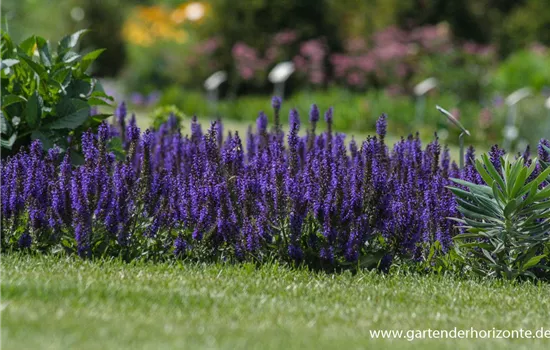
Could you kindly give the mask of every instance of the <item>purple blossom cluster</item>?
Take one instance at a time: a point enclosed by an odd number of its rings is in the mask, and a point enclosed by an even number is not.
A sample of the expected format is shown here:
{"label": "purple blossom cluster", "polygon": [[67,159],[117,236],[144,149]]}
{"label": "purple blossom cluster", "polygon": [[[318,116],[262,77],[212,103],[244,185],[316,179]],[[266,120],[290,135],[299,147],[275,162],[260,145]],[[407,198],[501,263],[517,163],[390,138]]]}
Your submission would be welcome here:
{"label": "purple blossom cluster", "polygon": [[[287,260],[332,264],[356,262],[380,247],[385,252],[384,261],[399,256],[423,260],[430,246],[438,241],[443,252],[450,249],[452,237],[459,233],[448,218],[458,216],[457,206],[447,186],[450,176],[479,182],[473,163],[473,149],[469,150],[465,169],[461,170],[451,161],[448,149],[440,147],[437,138],[423,149],[418,135],[402,139],[390,149],[385,142],[387,116],[381,116],[376,125],[377,134],[360,143],[332,130],[334,114],[332,108],[324,113],[325,131],[319,133],[320,111],[314,104],[308,118],[301,118],[295,109],[289,113],[289,130],[286,135],[277,124],[269,129],[267,114],[259,113],[255,132],[250,128],[244,142],[238,133],[228,132],[224,139],[222,122],[215,122],[205,131],[194,117],[187,135],[169,121],[157,130],[140,131],[133,118],[126,122],[126,107],[117,108],[115,125],[102,124],[97,133],[86,132],[80,140],[84,163],[77,166],[71,163],[71,155],[54,148],[44,154],[39,140],[28,149],[1,163],[2,248],[67,249],[84,257],[109,255],[136,258],[148,254],[245,259],[260,259],[273,254]],[[275,114],[279,112],[281,100],[273,99]],[[305,127],[300,119],[309,119],[309,125]],[[120,144],[121,150],[114,152],[114,144]]]}

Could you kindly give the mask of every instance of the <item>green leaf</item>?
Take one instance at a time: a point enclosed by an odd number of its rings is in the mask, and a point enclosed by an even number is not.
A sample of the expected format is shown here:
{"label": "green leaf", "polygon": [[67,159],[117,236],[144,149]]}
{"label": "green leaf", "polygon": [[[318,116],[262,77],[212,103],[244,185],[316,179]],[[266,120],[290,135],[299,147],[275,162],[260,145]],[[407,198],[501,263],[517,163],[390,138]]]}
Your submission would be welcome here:
{"label": "green leaf", "polygon": [[546,178],[550,175],[550,167],[539,174],[535,180],[532,181],[538,185],[540,185],[544,180],[545,182]]}
{"label": "green leaf", "polygon": [[0,141],[1,147],[8,148],[6,149],[11,149],[17,138],[17,133],[15,133],[11,135],[11,137],[7,140],[6,140],[3,138],[0,139]]}
{"label": "green leaf", "polygon": [[494,181],[492,185],[493,195],[496,200],[503,206],[505,205],[506,201],[504,195],[496,181]]}
{"label": "green leaf", "polygon": [[501,188],[502,192],[506,195],[506,186],[504,182],[499,174],[491,162],[487,154],[483,154],[482,157],[484,163],[487,170],[491,176],[493,180],[494,180],[498,183]]}
{"label": "green leaf", "polygon": [[16,59],[2,59],[1,63],[0,64],[0,69],[8,68],[13,66],[19,63],[20,61]]}
{"label": "green leaf", "polygon": [[491,256],[490,251],[489,253],[486,249],[482,249],[482,252],[485,257],[494,264],[496,265],[497,264],[493,257]]}
{"label": "green leaf", "polygon": [[480,236],[477,234],[471,234],[466,233],[462,234],[459,234],[453,237],[453,240],[457,240],[472,239],[478,239]]}
{"label": "green leaf", "polygon": [[548,186],[535,195],[534,198],[535,201],[548,200],[550,200],[550,186]]}
{"label": "green leaf", "polygon": [[66,55],[64,54],[73,48],[74,48],[80,39],[82,35],[83,35],[89,31],[90,30],[85,29],[84,30],[80,30],[70,35],[68,35],[61,39],[58,46],[58,55],[61,56]]}
{"label": "green leaf", "polygon": [[546,257],[546,255],[539,255],[533,257],[524,264],[523,267],[524,269],[528,269],[533,267],[537,265],[542,259]]}
{"label": "green leaf", "polygon": [[97,49],[83,56],[81,63],[81,70],[84,74],[89,67],[105,50],[106,49]]}
{"label": "green leaf", "polygon": [[513,212],[514,214],[514,212],[518,205],[518,201],[520,201],[520,199],[516,200],[513,200],[509,202],[506,206],[504,210],[504,216],[506,217],[510,217]]}
{"label": "green leaf", "polygon": [[46,69],[39,64],[33,61],[32,58],[22,54],[20,54],[19,57],[43,80],[47,80],[48,76]]}
{"label": "green leaf", "polygon": [[91,97],[88,99],[88,103],[93,106],[102,105],[107,106],[111,106],[109,103],[102,99],[93,97]]}
{"label": "green leaf", "polygon": [[108,149],[115,154],[116,158],[120,161],[124,160],[126,156],[122,140],[120,137],[114,137],[112,138],[111,138],[108,144]]}
{"label": "green leaf", "polygon": [[26,121],[31,129],[37,128],[40,124],[40,120],[42,112],[42,103],[41,98],[36,90],[34,92],[29,98],[27,102],[26,107],[25,113]]}
{"label": "green leaf", "polygon": [[62,61],[65,63],[69,63],[74,62],[80,59],[81,57],[80,55],[74,52],[70,51],[65,54]]}
{"label": "green leaf", "polygon": [[478,160],[476,160],[475,165],[476,169],[484,181],[488,186],[492,187],[494,180],[489,174],[486,170],[482,163]]}
{"label": "green leaf", "polygon": [[65,88],[70,84],[71,80],[72,70],[69,68],[64,68],[55,72],[52,77],[54,81],[58,82],[64,88]]}
{"label": "green leaf", "polygon": [[511,187],[510,192],[510,197],[513,198],[517,195],[525,183],[527,176],[528,168],[522,166],[520,160],[515,164],[520,164],[522,167],[521,170],[518,170],[516,177],[515,176],[513,187]]}
{"label": "green leaf", "polygon": [[2,96],[2,108],[4,108],[13,104],[22,102],[26,102],[26,99],[21,96],[10,94],[12,95],[8,95]]}
{"label": "green leaf", "polygon": [[67,94],[69,97],[78,98],[85,98],[89,96],[92,90],[92,88],[91,83],[85,80],[77,80],[73,79],[67,88]]}
{"label": "green leaf", "polygon": [[41,61],[46,67],[51,67],[52,63],[52,59],[51,55],[49,51],[49,44],[44,38],[40,37],[36,37],[36,41],[37,47]]}
{"label": "green leaf", "polygon": [[21,52],[30,57],[33,53],[34,46],[36,42],[36,40],[35,36],[31,36],[19,44],[19,48]]}
{"label": "green leaf", "polygon": [[79,99],[69,99],[67,98],[60,101],[56,107],[56,111],[59,118],[46,126],[46,128],[55,129],[69,129],[71,130],[76,128],[83,124],[89,117],[90,110],[90,106],[86,102]]}
{"label": "green leaf", "polygon": [[452,181],[459,184],[469,188],[472,190],[475,190],[481,194],[481,193],[492,196],[492,191],[490,187],[488,186],[483,185],[479,185],[460,179],[451,178]]}
{"label": "green leaf", "polygon": [[78,152],[72,151],[70,155],[72,165],[81,165],[85,164],[85,159],[82,154]]}

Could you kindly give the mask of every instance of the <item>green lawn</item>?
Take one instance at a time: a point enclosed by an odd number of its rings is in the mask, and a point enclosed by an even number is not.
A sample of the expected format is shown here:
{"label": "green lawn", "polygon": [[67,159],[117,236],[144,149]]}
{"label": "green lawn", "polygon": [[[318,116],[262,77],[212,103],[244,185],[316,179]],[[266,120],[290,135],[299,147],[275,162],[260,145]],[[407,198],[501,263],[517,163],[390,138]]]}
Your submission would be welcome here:
{"label": "green lawn", "polygon": [[87,262],[70,258],[34,257],[5,254],[2,258],[2,349],[9,349],[242,349],[286,349],[427,348],[440,349],[475,348],[546,349],[550,347],[550,339],[484,339],[376,340],[371,338],[369,330],[384,329],[471,329],[550,329],[550,285],[512,284],[500,281],[479,281],[401,274],[386,276],[375,273],[343,274],[325,274],[273,265],[266,265],[258,269],[251,265],[179,264],[125,264],[117,262]]}

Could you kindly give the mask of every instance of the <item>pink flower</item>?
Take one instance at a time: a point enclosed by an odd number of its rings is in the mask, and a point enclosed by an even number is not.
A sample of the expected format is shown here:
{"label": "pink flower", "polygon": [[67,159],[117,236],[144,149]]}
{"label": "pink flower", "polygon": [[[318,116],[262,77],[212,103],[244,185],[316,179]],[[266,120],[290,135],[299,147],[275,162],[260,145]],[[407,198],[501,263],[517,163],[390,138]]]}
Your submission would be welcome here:
{"label": "pink flower", "polygon": [[354,71],[347,76],[347,81],[349,85],[357,87],[361,87],[365,84],[365,80],[364,75],[357,71]]}
{"label": "pink flower", "polygon": [[252,68],[245,66],[241,66],[243,67],[239,67],[239,72],[241,77],[245,80],[249,80],[253,78],[254,74],[254,70]]}
{"label": "pink flower", "polygon": [[484,108],[480,111],[479,118],[479,123],[480,127],[485,129],[486,128],[490,127],[492,122],[492,113],[488,108]]}
{"label": "pink flower", "polygon": [[293,30],[285,30],[278,33],[274,36],[273,41],[276,45],[287,45],[291,44],[297,40],[297,33]]}

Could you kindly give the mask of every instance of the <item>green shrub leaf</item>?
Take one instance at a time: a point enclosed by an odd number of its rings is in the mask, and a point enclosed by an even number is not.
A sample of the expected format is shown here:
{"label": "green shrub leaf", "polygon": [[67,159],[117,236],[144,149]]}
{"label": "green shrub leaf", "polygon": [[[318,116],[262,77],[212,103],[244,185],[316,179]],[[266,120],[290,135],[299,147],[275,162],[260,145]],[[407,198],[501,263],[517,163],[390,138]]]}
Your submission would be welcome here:
{"label": "green shrub leaf", "polygon": [[46,126],[49,128],[54,129],[72,129],[76,128],[84,123],[88,119],[90,111],[90,107],[88,103],[82,100],[78,99],[69,99],[67,98],[60,101],[56,107],[56,111],[59,118]]}
{"label": "green shrub leaf", "polygon": [[26,121],[31,128],[35,128],[39,126],[42,112],[42,107],[41,98],[36,90],[30,97],[27,102],[26,107],[25,113]]}

